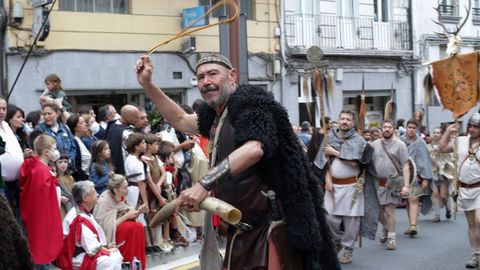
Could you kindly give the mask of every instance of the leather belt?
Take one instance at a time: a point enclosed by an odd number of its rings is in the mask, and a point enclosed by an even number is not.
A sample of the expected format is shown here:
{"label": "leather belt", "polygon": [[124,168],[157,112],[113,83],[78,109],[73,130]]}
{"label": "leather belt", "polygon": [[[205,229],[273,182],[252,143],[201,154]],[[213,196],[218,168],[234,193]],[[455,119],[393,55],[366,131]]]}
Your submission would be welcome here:
{"label": "leather belt", "polygon": [[386,187],[386,184],[388,180],[384,178],[380,179],[378,179],[379,185],[381,187]]}
{"label": "leather belt", "polygon": [[138,187],[138,182],[128,182],[128,186],[134,186]]}
{"label": "leather belt", "polygon": [[357,177],[355,176],[350,176],[352,177],[344,178],[338,178],[332,177],[333,184],[341,185],[345,185],[354,184],[357,182]]}
{"label": "leather belt", "polygon": [[462,188],[466,188],[468,189],[480,187],[480,182],[475,183],[471,184],[467,184],[462,182],[460,181],[461,180],[457,181],[457,186]]}

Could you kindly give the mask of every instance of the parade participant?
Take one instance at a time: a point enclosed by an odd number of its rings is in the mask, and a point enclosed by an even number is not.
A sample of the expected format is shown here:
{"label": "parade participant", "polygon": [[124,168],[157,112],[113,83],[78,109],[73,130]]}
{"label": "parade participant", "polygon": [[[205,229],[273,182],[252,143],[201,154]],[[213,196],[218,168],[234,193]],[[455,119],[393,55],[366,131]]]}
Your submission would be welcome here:
{"label": "parade participant", "polygon": [[[458,209],[465,211],[465,215],[468,223],[468,235],[473,254],[465,265],[468,268],[478,268],[480,260],[480,213],[478,210],[480,207],[480,153],[479,149],[480,145],[480,113],[474,113],[470,118],[468,122],[468,132],[469,136],[463,136],[457,137],[458,152],[457,167],[459,180],[457,181],[458,195],[457,201]],[[440,141],[439,146],[439,150],[443,152],[450,153],[454,151],[454,142],[450,139],[452,135],[458,131],[458,124],[452,124],[447,128]]]}
{"label": "parade participant", "polygon": [[25,227],[29,245],[33,259],[38,269],[48,269],[48,264],[54,261],[57,257],[62,247],[62,235],[60,207],[60,190],[59,183],[47,164],[54,162],[61,156],[56,147],[56,143],[54,138],[44,134],[37,137],[34,142],[34,148],[37,156],[26,159],[22,165],[20,172],[20,206],[21,216]]}
{"label": "parade participant", "polygon": [[144,270],[146,266],[145,251],[145,236],[142,224],[136,220],[140,213],[144,213],[144,206],[137,210],[127,203],[126,198],[128,194],[128,183],[123,175],[111,173],[108,182],[108,189],[101,194],[94,209],[93,214],[95,219],[101,226],[105,233],[108,245],[115,244],[119,245],[119,250],[125,261],[130,262],[135,257],[141,261]]}
{"label": "parade participant", "polygon": [[5,197],[0,195],[0,239],[3,239],[0,242],[0,269],[18,269],[33,270],[35,267],[29,250],[27,241],[22,233],[19,225],[16,221],[8,202]]}
{"label": "parade participant", "polygon": [[451,216],[451,213],[448,201],[449,190],[449,186],[454,176],[453,154],[449,153],[443,153],[439,151],[438,144],[442,136],[442,129],[438,127],[433,130],[431,143],[427,145],[432,163],[432,167],[434,175],[434,185],[432,185],[435,216],[433,222],[440,222],[440,208],[444,205],[446,210],[445,217],[450,220]]}
{"label": "parade participant", "polygon": [[358,193],[358,188],[363,188],[363,184],[360,177],[365,167],[370,163],[371,153],[371,146],[356,131],[354,127],[354,111],[342,110],[339,116],[339,130],[331,129],[328,135],[328,143],[324,148],[317,156],[320,160],[319,163],[322,169],[330,161],[330,168],[327,172],[325,190],[326,188],[325,207],[329,214],[329,219],[338,251],[344,248],[343,256],[338,260],[343,264],[348,264],[353,262],[353,251],[356,240],[360,233],[360,223],[365,211],[365,201],[364,192]]}
{"label": "parade participant", "polygon": [[63,233],[65,237],[62,250],[59,256],[58,262],[61,269],[67,270],[76,269],[120,270],[123,258],[117,248],[106,248],[107,240],[104,231],[94,218],[91,212],[96,204],[98,195],[94,187],[93,182],[87,180],[76,182],[72,188],[72,194],[77,205],[69,211],[63,222]]}
{"label": "parade participant", "polygon": [[405,119],[400,118],[398,119],[397,120],[397,133],[398,137],[400,137],[404,136],[404,135],[406,131],[405,126],[404,128],[405,120]]}
{"label": "parade participant", "polygon": [[371,128],[370,130],[370,134],[371,140],[372,142],[382,137],[382,135],[381,131],[377,128]]}
{"label": "parade participant", "polygon": [[362,134],[363,138],[368,142],[369,142],[373,141],[370,139],[372,139],[371,137],[371,133],[370,129],[364,129]]}
{"label": "parade participant", "polygon": [[[319,169],[319,164],[315,163],[315,159],[319,150],[323,143],[325,137],[323,128],[313,128],[312,138],[307,151],[307,156],[310,163],[310,166],[315,175],[318,177],[320,186],[324,192],[325,182],[325,177],[327,169],[325,166],[323,170]],[[327,134],[332,127],[331,124],[331,118],[327,116],[325,117],[326,129]]]}
{"label": "parade participant", "polygon": [[[413,237],[418,233],[417,222],[418,216],[420,212],[425,215],[429,212],[432,206],[430,185],[433,178],[432,164],[431,162],[426,143],[417,134],[418,122],[414,119],[407,120],[406,135],[400,139],[408,146],[409,156],[413,161],[415,163],[417,175],[410,177],[413,179],[409,186],[407,186],[408,192],[407,207],[407,211],[410,224],[409,228],[404,233]],[[421,210],[420,207],[420,201],[421,203]]]}
{"label": "parade participant", "polygon": [[403,194],[407,195],[407,188],[410,184],[408,161],[409,156],[407,147],[395,134],[395,123],[391,120],[385,120],[382,125],[382,130],[383,138],[370,143],[374,149],[372,160],[375,168],[378,181],[377,194],[381,207],[379,222],[383,225],[382,234],[380,238],[380,243],[387,243],[387,250],[396,250],[396,226],[395,211],[396,207],[401,201],[399,190],[394,190],[394,185],[387,185],[387,181],[399,181],[398,176],[403,176],[403,183],[395,183],[403,186]]}
{"label": "parade participant", "polygon": [[[266,269],[274,257],[267,254],[269,249],[267,235],[273,207],[277,207],[276,202],[269,206],[269,199],[260,192],[271,189],[276,193],[285,214],[288,236],[288,242],[301,256],[303,269],[339,269],[322,204],[322,194],[288,120],[286,110],[276,102],[272,95],[257,87],[250,85],[236,86],[237,71],[226,57],[218,54],[211,54],[199,60],[195,68],[199,90],[207,105],[202,106],[199,114],[188,115],[157,86],[152,81],[153,66],[149,56],[142,56],[136,65],[137,78],[164,118],[177,129],[187,133],[196,133],[198,128],[201,134],[210,138],[211,171],[190,188],[182,192],[177,201],[190,209],[198,210],[200,202],[208,195],[208,191],[215,189],[216,196],[241,210],[243,218],[241,226],[237,228],[230,226],[228,231],[226,256],[223,266],[229,269]],[[205,260],[213,258],[202,257],[201,264],[205,265]]]}

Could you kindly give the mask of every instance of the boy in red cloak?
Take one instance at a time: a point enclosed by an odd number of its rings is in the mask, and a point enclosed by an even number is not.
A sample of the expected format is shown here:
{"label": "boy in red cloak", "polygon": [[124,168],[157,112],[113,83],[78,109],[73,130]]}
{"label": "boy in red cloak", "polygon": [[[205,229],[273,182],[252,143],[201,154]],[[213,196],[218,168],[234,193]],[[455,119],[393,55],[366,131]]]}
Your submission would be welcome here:
{"label": "boy in red cloak", "polygon": [[45,265],[50,263],[56,259],[62,247],[63,242],[62,225],[60,210],[60,190],[59,183],[48,165],[49,162],[53,162],[61,155],[56,148],[56,140],[48,135],[40,135],[34,141],[34,148],[37,156],[32,157],[25,160],[21,167],[19,184],[20,188],[20,211],[27,234],[29,247],[34,261],[38,269]]}

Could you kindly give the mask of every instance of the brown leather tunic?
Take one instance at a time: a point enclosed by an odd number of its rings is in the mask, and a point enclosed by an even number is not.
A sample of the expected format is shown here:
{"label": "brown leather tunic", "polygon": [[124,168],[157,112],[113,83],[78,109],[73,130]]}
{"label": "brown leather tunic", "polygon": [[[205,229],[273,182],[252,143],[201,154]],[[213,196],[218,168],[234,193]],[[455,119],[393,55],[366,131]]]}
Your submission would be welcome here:
{"label": "brown leather tunic", "polygon": [[[146,161],[150,169],[150,173],[153,181],[156,185],[157,184],[161,176],[161,171],[160,166],[156,158],[153,159],[155,160],[148,160]],[[156,209],[159,207],[159,203],[153,192],[154,191],[151,191],[150,187],[147,186],[147,196],[149,203],[149,208],[152,209]],[[150,212],[149,215],[150,220],[156,212]]]}
{"label": "brown leather tunic", "polygon": [[[252,231],[239,233],[235,238],[232,249],[230,268],[231,270],[244,269],[251,269],[268,266],[268,249],[267,234],[269,225],[268,220],[270,216],[268,200],[260,191],[268,191],[266,184],[260,178],[257,172],[259,166],[253,166],[230,180],[216,187],[215,190],[216,197],[229,203],[241,210],[242,214],[242,222],[248,223],[254,227]],[[216,165],[224,159],[237,148],[235,145],[235,135],[234,130],[227,117],[226,117],[221,128],[217,144],[217,151]],[[224,266],[228,267],[228,260],[230,252],[230,247],[235,230],[234,226],[230,226],[228,235]]]}

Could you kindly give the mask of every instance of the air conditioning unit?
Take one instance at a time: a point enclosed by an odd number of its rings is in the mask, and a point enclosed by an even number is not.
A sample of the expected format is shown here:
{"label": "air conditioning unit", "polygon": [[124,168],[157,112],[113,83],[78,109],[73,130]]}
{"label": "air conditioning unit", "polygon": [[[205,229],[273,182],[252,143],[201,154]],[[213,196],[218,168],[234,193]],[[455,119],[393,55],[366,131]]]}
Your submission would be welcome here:
{"label": "air conditioning unit", "polygon": [[192,52],[196,50],[196,37],[186,37],[182,42],[182,53],[185,54]]}
{"label": "air conditioning unit", "polygon": [[29,0],[30,4],[33,8],[44,6],[52,3],[52,0]]}

